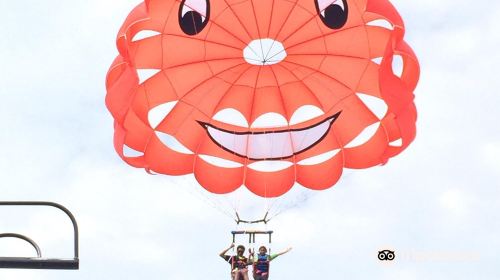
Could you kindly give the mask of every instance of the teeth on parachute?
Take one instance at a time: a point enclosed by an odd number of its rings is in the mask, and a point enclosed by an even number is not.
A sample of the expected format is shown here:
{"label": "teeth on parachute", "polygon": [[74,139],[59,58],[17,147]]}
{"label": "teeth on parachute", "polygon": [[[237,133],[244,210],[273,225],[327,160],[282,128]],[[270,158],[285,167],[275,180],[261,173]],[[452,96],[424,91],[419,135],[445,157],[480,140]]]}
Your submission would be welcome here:
{"label": "teeth on parachute", "polygon": [[280,114],[271,112],[272,113],[266,113],[260,116],[256,119],[254,121],[251,126],[251,128],[280,128],[288,126],[288,122],[285,117]]}
{"label": "teeth on parachute", "polygon": [[148,114],[148,119],[150,126],[154,129],[156,129],[161,122],[162,122],[175,106],[176,105],[178,101],[172,101],[157,106],[151,109]]}
{"label": "teeth on parachute", "polygon": [[402,77],[403,72],[404,68],[404,63],[403,59],[401,55],[394,55],[393,58],[392,69],[393,67],[393,72],[396,76],[401,77]]}
{"label": "teeth on parachute", "polygon": [[175,137],[169,134],[157,131],[155,131],[155,134],[164,145],[174,151],[184,154],[194,154],[194,153],[177,140]]}
{"label": "teeth on parachute", "polygon": [[144,155],[144,153],[136,150],[132,148],[127,145],[124,145],[123,148],[123,153],[125,157],[131,157],[129,158],[139,157]]}
{"label": "teeth on parachute", "polygon": [[307,166],[315,165],[320,164],[329,160],[335,156],[339,153],[340,149],[337,149],[315,156],[302,160],[297,163],[298,165]]}
{"label": "teeth on parachute", "polygon": [[302,151],[313,145],[323,137],[324,137],[329,130],[332,121],[328,120],[320,124],[305,130],[301,130],[295,131],[291,133],[291,137],[293,145],[293,150],[296,152]]}
{"label": "teeth on parachute", "polygon": [[200,154],[199,157],[206,162],[214,166],[225,168],[239,168],[243,166],[243,165],[237,162],[232,161],[224,159],[217,157],[206,155]]}
{"label": "teeth on parachute", "polygon": [[208,125],[207,131],[212,139],[217,143],[227,149],[238,154],[242,155],[246,155],[247,151],[248,139],[248,135],[236,134],[229,133],[215,128]]}
{"label": "teeth on parachute", "polygon": [[242,113],[235,109],[231,108],[227,108],[220,111],[214,115],[212,119],[216,120],[220,122],[224,123],[241,127],[248,128],[249,126],[248,122]]}
{"label": "teeth on parachute", "polygon": [[379,19],[371,21],[367,23],[366,24],[366,25],[371,26],[381,27],[386,29],[393,30],[394,30],[394,28],[392,24],[388,21],[384,19]]}
{"label": "teeth on parachute", "polygon": [[403,144],[403,142],[401,138],[398,139],[394,141],[389,143],[390,146],[395,147],[401,147]]}
{"label": "teeth on parachute", "polygon": [[284,170],[288,168],[293,165],[293,163],[288,161],[267,161],[263,160],[265,161],[258,161],[248,165],[248,169],[249,168],[253,170],[263,172],[276,172]]}
{"label": "teeth on parachute", "polygon": [[286,129],[270,131],[266,133],[233,133],[225,131],[210,125],[205,126],[209,135],[215,143],[239,155],[243,155],[253,159],[271,159],[291,157],[295,153],[300,152],[316,144],[328,132],[331,125],[332,119],[327,119],[322,122],[310,128],[290,132]]}
{"label": "teeth on parachute", "polygon": [[324,9],[320,12],[323,18],[326,16],[325,9]]}
{"label": "teeth on parachute", "polygon": [[132,42],[134,42],[148,38],[156,36],[161,35],[161,33],[157,31],[151,30],[142,30],[133,36]]}
{"label": "teeth on parachute", "polygon": [[376,133],[380,125],[380,121],[367,127],[354,139],[345,146],[345,148],[352,148],[360,146],[368,142]]}
{"label": "teeth on parachute", "polygon": [[305,122],[325,114],[324,111],[316,106],[312,105],[304,105],[297,109],[293,114],[290,120],[290,125],[293,125]]}
{"label": "teeth on parachute", "polygon": [[380,65],[382,61],[383,57],[376,57],[378,58],[373,58],[372,61],[377,64]]}
{"label": "teeth on parachute", "polygon": [[141,84],[161,71],[161,69],[137,69],[137,73],[139,78],[139,84]]}
{"label": "teeth on parachute", "polygon": [[366,94],[362,93],[356,93],[356,94],[360,99],[370,110],[376,117],[380,120],[384,118],[388,110],[388,106],[387,105],[383,99]]}

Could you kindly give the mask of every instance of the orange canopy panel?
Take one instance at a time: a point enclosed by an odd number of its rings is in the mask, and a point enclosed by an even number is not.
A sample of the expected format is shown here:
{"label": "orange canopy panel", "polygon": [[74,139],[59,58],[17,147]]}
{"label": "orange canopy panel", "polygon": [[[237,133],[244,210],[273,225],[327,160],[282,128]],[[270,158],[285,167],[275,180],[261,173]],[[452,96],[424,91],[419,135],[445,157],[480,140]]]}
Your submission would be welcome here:
{"label": "orange canopy panel", "polygon": [[332,187],[340,178],[343,168],[361,169],[383,164],[406,148],[415,138],[416,111],[413,92],[419,77],[419,66],[416,56],[404,40],[404,27],[402,19],[388,0],[146,0],[131,12],[118,34],[117,43],[119,54],[108,71],[106,104],[115,121],[115,148],[124,161],[133,166],[168,175],[183,175],[193,173],[200,184],[209,191],[218,194],[229,193],[243,186],[261,197],[276,197],[288,192],[296,182],[309,189],[320,190]]}

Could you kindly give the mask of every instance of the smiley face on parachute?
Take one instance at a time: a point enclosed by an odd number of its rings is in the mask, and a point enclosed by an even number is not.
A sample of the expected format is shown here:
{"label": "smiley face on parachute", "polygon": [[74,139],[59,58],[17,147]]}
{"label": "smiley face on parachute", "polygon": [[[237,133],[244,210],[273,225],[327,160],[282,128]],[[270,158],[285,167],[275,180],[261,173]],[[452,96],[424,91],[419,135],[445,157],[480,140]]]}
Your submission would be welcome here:
{"label": "smiley face on parachute", "polygon": [[119,33],[117,43],[119,53],[108,73],[106,103],[115,120],[115,149],[127,163],[157,173],[172,175],[194,174],[199,183],[213,193],[229,193],[243,185],[258,196],[275,197],[284,194],[296,183],[314,190],[328,189],[338,181],[344,168],[361,169],[383,164],[406,148],[415,137],[416,110],[412,101],[420,70],[416,57],[404,40],[404,25],[395,8],[386,0],[245,0],[149,0],[137,6],[127,18]]}

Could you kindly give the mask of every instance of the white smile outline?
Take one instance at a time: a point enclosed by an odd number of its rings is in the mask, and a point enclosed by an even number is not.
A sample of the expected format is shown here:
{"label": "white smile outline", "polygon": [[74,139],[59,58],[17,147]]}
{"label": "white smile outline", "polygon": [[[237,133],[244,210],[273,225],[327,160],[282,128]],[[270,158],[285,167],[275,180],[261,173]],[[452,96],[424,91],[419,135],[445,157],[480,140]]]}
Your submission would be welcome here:
{"label": "white smile outline", "polygon": [[[342,112],[341,111],[331,116],[326,118],[321,121],[314,124],[310,126],[302,128],[293,128],[284,129],[273,131],[251,131],[239,132],[231,131],[224,129],[218,127],[212,124],[200,121],[197,122],[206,130],[209,137],[214,143],[226,151],[246,159],[258,161],[265,160],[271,160],[275,161],[287,159],[304,152],[312,148],[322,141],[326,137],[330,131],[332,125],[338,118]],[[308,130],[312,129],[325,123],[330,122],[328,128],[321,137],[318,138],[315,142],[304,148],[288,156],[283,157],[267,158],[251,158],[246,155],[240,154],[226,147],[217,141],[210,133],[209,128],[215,129],[216,131],[228,134],[239,135],[271,134],[289,133]]]}

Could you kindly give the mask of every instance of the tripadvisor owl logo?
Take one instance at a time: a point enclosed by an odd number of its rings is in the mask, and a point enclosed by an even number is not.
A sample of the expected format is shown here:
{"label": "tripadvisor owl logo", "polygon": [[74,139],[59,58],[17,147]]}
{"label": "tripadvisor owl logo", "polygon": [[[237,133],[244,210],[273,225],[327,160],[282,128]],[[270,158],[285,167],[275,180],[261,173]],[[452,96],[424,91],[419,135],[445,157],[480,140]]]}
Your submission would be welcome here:
{"label": "tripadvisor owl logo", "polygon": [[393,261],[395,258],[395,253],[394,251],[386,250],[381,250],[383,251],[378,251],[378,259],[381,261]]}

